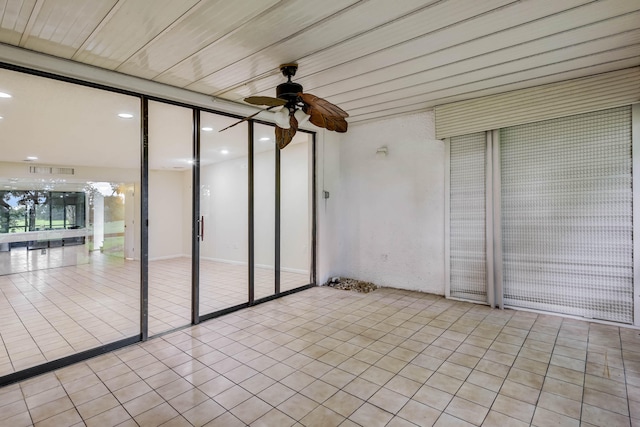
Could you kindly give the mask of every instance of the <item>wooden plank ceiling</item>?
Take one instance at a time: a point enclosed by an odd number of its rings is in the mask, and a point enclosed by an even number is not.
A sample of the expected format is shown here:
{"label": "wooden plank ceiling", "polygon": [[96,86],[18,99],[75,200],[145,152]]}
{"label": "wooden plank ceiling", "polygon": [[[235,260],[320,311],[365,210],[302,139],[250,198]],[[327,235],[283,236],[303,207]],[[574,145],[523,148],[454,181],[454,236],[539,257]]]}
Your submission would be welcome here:
{"label": "wooden plank ceiling", "polygon": [[426,110],[440,104],[640,65],[640,1],[634,0],[321,0],[0,0],[0,42],[148,79],[237,102],[250,95],[275,95],[275,86],[284,80],[278,69],[279,64],[297,62],[300,66],[296,79],[308,92],[323,97],[349,111],[351,123]]}

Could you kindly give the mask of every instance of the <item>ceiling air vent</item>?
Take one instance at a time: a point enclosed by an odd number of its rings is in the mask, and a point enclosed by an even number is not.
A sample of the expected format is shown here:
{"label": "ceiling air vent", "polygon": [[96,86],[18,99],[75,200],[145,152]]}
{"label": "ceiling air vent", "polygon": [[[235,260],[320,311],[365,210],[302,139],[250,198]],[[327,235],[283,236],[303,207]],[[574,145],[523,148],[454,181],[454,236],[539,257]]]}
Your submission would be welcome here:
{"label": "ceiling air vent", "polygon": [[74,168],[64,167],[58,167],[36,166],[30,166],[28,171],[32,174],[36,174],[59,175],[74,175]]}

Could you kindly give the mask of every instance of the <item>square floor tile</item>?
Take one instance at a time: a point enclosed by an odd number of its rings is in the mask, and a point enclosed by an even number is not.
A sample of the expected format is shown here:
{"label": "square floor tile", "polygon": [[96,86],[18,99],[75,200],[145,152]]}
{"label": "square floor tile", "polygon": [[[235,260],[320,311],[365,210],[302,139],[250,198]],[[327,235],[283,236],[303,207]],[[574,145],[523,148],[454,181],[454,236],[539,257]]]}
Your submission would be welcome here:
{"label": "square floor tile", "polygon": [[[31,420],[49,423],[101,426],[165,423],[169,426],[196,425],[321,425],[355,426],[385,424],[391,427],[413,425],[473,425],[500,426],[543,425],[637,425],[640,411],[640,351],[640,338],[623,328],[533,313],[493,309],[414,292],[383,288],[369,294],[346,293],[329,288],[315,288],[199,324],[12,386],[0,388],[0,424],[30,425]],[[24,315],[25,322],[33,320],[32,341],[20,342],[24,327],[3,331],[7,352],[0,343],[0,369],[12,353],[28,358],[37,345],[55,352],[62,333],[45,322],[49,307],[42,307],[36,316]],[[71,343],[90,346],[112,333],[113,328],[83,309],[87,320],[82,322],[95,336],[86,333],[74,322],[75,331],[64,337]],[[149,319],[154,328],[169,327],[180,319],[167,311],[166,316]],[[117,324],[136,323],[96,305],[95,312]],[[202,295],[207,304],[217,304],[215,298]],[[225,303],[235,298],[231,292],[219,301]]]}
{"label": "square floor tile", "polygon": [[339,391],[324,402],[324,406],[345,417],[348,417],[364,403],[364,401],[354,396],[343,391]]}
{"label": "square floor tile", "polygon": [[273,407],[257,397],[253,396],[236,406],[230,410],[236,417],[247,424],[251,424],[271,410]]}
{"label": "square floor tile", "polygon": [[305,426],[312,427],[334,427],[342,424],[345,419],[344,417],[329,409],[323,406],[318,406],[310,412],[303,418],[299,421]]}
{"label": "square floor tile", "polygon": [[308,414],[317,407],[319,406],[319,404],[308,398],[300,394],[295,394],[276,407],[284,413],[297,420],[300,420]]}
{"label": "square floor tile", "polygon": [[362,426],[372,426],[370,427],[384,426],[393,418],[392,414],[369,403],[365,403],[357,409],[349,418],[351,420]]}

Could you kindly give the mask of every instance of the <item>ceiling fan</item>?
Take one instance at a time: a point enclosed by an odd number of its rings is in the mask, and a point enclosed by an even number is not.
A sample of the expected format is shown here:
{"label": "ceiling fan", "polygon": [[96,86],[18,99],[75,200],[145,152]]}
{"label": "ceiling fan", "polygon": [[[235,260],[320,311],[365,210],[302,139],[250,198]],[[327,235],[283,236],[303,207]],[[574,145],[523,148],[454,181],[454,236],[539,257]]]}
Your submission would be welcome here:
{"label": "ceiling fan", "polygon": [[304,93],[302,85],[292,82],[291,78],[296,75],[298,64],[282,64],[279,69],[288,81],[276,87],[276,98],[265,96],[251,96],[243,100],[253,105],[266,106],[266,108],[220,131],[222,131],[250,119],[263,111],[271,110],[278,107],[282,107],[275,115],[276,127],[275,133],[277,146],[281,149],[285,148],[291,141],[298,129],[299,125],[308,120],[313,124],[331,131],[343,133],[347,131],[348,125],[345,119],[350,116],[344,110],[329,102],[312,94]]}

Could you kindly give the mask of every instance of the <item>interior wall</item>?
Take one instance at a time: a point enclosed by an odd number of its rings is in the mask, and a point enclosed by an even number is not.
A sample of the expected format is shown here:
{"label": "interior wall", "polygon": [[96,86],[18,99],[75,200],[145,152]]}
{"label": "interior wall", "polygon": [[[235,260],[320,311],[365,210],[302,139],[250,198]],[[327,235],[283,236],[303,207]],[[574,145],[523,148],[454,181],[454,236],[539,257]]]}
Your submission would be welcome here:
{"label": "interior wall", "polygon": [[126,259],[137,260],[141,259],[140,232],[138,226],[140,223],[140,197],[141,191],[139,183],[134,184],[128,184],[124,186],[124,197],[125,201],[124,205],[124,256]]}
{"label": "interior wall", "polygon": [[190,257],[192,253],[192,238],[191,238],[193,231],[192,223],[193,203],[192,193],[193,189],[192,185],[193,175],[192,170],[186,170],[181,173],[182,188],[181,203],[183,220],[185,225],[184,231],[182,235],[182,252],[184,256]]}
{"label": "interior wall", "polygon": [[185,193],[188,194],[188,189],[184,188],[183,179],[184,171],[173,171],[151,170],[149,176],[149,259],[154,260],[179,257],[187,254],[184,247],[185,234],[190,234],[189,216],[185,217],[183,198]]}
{"label": "interior wall", "polygon": [[311,219],[311,206],[310,202],[312,195],[310,168],[312,160],[309,151],[312,143],[303,143],[291,144],[281,151],[281,269],[285,271],[293,271],[303,273],[308,273],[311,261],[310,257],[311,237],[310,223]]}
{"label": "interior wall", "polygon": [[[247,242],[247,191],[248,175],[246,158],[242,158],[201,166],[201,183],[204,193],[201,199],[201,212],[207,224],[208,233],[201,245],[200,252],[202,257],[219,261],[246,264],[248,251]],[[282,169],[281,182],[283,220],[281,242],[283,270],[308,271],[310,263],[310,234],[309,227],[310,215],[308,201],[310,189],[306,186],[309,178],[302,181],[299,177],[308,175],[308,147],[304,143],[287,147],[286,169]],[[254,224],[255,238],[255,265],[274,267],[275,183],[275,159],[273,150],[255,154],[254,161],[254,179],[256,183]],[[304,198],[305,202],[300,204],[300,198]]]}
{"label": "interior wall", "polygon": [[275,150],[270,150],[254,154],[254,251],[255,263],[257,267],[273,268],[275,261]]}
{"label": "interior wall", "polygon": [[[0,162],[0,166],[3,176],[32,180],[41,179],[49,180],[51,179],[64,180],[69,183],[76,182],[84,183],[88,181],[95,182],[116,182],[129,183],[139,181],[140,177],[139,169],[125,168],[115,168],[93,167],[69,165],[74,168],[74,173],[72,176],[62,175],[45,175],[33,174],[28,171],[31,166],[40,166],[40,164],[32,163],[22,163]],[[45,167],[51,165],[41,165]]]}
{"label": "interior wall", "polygon": [[[341,136],[339,149],[340,191],[338,195],[335,232],[339,236],[338,245],[339,260],[331,270],[337,275],[371,281],[378,285],[426,292],[443,295],[445,290],[444,269],[444,167],[445,155],[443,142],[435,139],[434,115],[431,111],[351,127],[348,133]],[[377,154],[377,149],[387,146],[388,154]]]}
{"label": "interior wall", "polygon": [[201,166],[201,215],[205,217],[207,231],[200,247],[200,254],[202,258],[226,262],[247,263],[247,188],[248,178],[246,157],[212,164]]}

